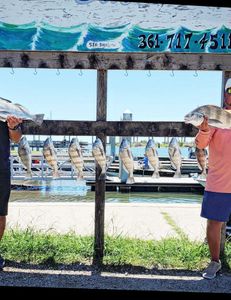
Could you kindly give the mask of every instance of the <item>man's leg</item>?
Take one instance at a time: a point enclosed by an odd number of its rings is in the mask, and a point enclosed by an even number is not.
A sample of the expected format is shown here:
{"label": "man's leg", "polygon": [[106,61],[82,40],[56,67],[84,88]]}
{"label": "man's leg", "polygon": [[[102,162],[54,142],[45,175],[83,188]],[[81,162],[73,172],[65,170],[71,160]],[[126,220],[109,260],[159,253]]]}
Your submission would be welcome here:
{"label": "man's leg", "polygon": [[207,240],[209,247],[211,258],[212,261],[219,261],[220,254],[220,250],[221,232],[221,228],[223,224],[223,222],[221,222],[213,220],[207,220]]}
{"label": "man's leg", "polygon": [[208,219],[207,222],[207,240],[209,248],[211,259],[211,261],[207,268],[203,271],[202,276],[207,279],[212,279],[216,277],[217,273],[221,268],[221,263],[219,258],[220,256],[220,249],[221,233],[221,229],[223,222]]}
{"label": "man's leg", "polygon": [[[6,224],[6,216],[0,216],[0,243],[3,236],[5,230]],[[4,268],[5,262],[4,258],[0,256],[0,271]]]}
{"label": "man's leg", "polygon": [[2,238],[5,230],[6,224],[6,216],[0,216],[0,242]]}

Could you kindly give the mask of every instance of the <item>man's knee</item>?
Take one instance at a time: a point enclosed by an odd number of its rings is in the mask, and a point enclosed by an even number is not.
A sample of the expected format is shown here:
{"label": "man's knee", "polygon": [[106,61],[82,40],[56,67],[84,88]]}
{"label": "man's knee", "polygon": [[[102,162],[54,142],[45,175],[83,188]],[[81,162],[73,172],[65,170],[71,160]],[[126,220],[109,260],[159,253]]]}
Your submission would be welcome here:
{"label": "man's knee", "polygon": [[222,222],[214,220],[209,220],[208,218],[207,223],[207,228],[210,229],[217,229],[222,227],[222,224],[225,222]]}

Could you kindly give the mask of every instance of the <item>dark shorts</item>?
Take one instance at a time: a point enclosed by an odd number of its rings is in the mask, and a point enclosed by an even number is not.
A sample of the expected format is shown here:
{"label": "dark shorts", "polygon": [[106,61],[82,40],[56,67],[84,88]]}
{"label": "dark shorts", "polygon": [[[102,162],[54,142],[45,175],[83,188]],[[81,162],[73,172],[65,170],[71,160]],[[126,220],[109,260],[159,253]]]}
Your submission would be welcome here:
{"label": "dark shorts", "polygon": [[8,173],[0,173],[0,216],[6,216],[8,213],[8,205],[11,189],[11,183],[10,174]]}
{"label": "dark shorts", "polygon": [[231,212],[231,193],[222,193],[214,192],[204,191],[204,193],[201,211],[201,217],[203,217],[210,220],[214,220],[222,222],[226,222],[230,220],[229,219]]}

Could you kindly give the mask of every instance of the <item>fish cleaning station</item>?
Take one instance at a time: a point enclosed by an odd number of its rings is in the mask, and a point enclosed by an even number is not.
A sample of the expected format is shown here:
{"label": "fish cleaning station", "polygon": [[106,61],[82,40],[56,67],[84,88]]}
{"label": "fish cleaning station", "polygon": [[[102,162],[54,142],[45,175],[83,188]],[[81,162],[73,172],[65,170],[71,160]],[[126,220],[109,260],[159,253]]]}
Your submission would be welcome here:
{"label": "fish cleaning station", "polygon": [[[223,7],[209,7],[201,1],[200,4],[190,6],[190,1],[181,5],[167,4],[162,2],[145,4],[149,9],[145,12],[145,7],[134,2],[123,5],[115,1],[107,1],[97,13],[104,21],[101,26],[93,27],[93,20],[89,19],[86,14],[81,13],[81,20],[85,25],[84,30],[79,23],[78,9],[84,10],[89,5],[102,6],[101,1],[85,1],[89,4],[80,4],[74,0],[69,14],[76,23],[68,25],[68,20],[65,14],[58,16],[55,20],[49,12],[55,11],[54,7],[47,9],[44,16],[40,16],[43,22],[37,23],[39,11],[38,7],[42,7],[48,5],[45,0],[33,1],[34,7],[30,12],[35,22],[30,23],[28,19],[20,19],[20,24],[9,25],[14,19],[16,23],[20,14],[9,6],[8,17],[0,21],[0,68],[9,68],[13,71],[18,68],[30,68],[37,71],[41,68],[59,70],[67,69],[84,70],[97,70],[96,120],[64,120],[52,120],[44,119],[41,126],[30,120],[23,121],[22,128],[22,135],[66,136],[95,136],[97,141],[93,145],[95,168],[93,178],[90,168],[87,183],[95,192],[94,263],[98,265],[102,263],[104,250],[104,232],[105,194],[107,190],[119,189],[122,193],[134,190],[153,191],[160,191],[167,188],[171,191],[178,190],[196,189],[202,191],[203,187],[195,178],[187,176],[174,177],[175,173],[180,172],[175,162],[176,168],[161,166],[159,179],[152,176],[155,169],[147,176],[136,176],[135,172],[119,174],[122,169],[120,164],[125,164],[128,171],[131,167],[130,151],[127,145],[128,137],[166,137],[173,138],[172,145],[176,142],[174,138],[186,137],[194,138],[199,130],[194,126],[181,121],[143,121],[124,120],[116,121],[107,121],[107,114],[108,71],[122,70],[126,71],[137,70],[146,72],[155,71],[166,71],[173,72],[178,70],[185,71],[222,71],[221,96],[221,108],[223,104],[222,94],[227,78],[231,77],[231,8]],[[114,162],[105,156],[106,142],[108,137],[121,137],[120,155]],[[123,20],[129,5],[133,5],[134,22],[128,17],[124,23],[130,23],[124,27],[113,27],[108,15],[109,11],[115,11],[119,20]],[[160,28],[161,18],[165,11],[174,16],[182,26],[173,28],[173,17]],[[106,170],[114,168],[119,176],[108,176]],[[47,25],[46,20],[55,21],[55,26]],[[145,19],[149,20],[147,28],[143,28]],[[144,15],[148,10],[153,18]],[[181,166],[181,171],[187,162],[185,160]],[[151,146],[146,148],[148,156]],[[196,32],[194,28],[195,24],[199,26]],[[33,5],[30,0],[25,5]],[[18,180],[15,176],[13,184]],[[41,158],[35,163],[40,164]],[[48,139],[47,145],[52,142]],[[171,164],[169,159],[166,163]],[[61,174],[62,179],[66,176]],[[5,35],[9,37],[6,41]]]}

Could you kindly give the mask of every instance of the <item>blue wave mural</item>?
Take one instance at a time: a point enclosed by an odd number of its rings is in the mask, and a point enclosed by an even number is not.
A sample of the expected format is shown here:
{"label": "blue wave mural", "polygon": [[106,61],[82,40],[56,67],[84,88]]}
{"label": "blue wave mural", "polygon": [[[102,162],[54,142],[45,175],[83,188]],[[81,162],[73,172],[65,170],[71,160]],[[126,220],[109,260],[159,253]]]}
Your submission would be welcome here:
{"label": "blue wave mural", "polygon": [[0,22],[0,49],[5,50],[16,50],[20,49],[23,50],[27,50],[31,49],[31,43],[36,32],[35,22],[27,24],[21,25],[5,24],[7,23]]}
{"label": "blue wave mural", "polygon": [[36,50],[53,51],[57,50],[62,51],[87,51],[108,52],[112,51],[125,52],[171,52],[216,53],[231,53],[231,29],[224,26],[200,31],[193,31],[185,27],[162,29],[147,29],[139,26],[127,24],[122,26],[110,27],[102,27],[85,23],[76,26],[66,27],[57,27],[43,22],[39,23],[33,22],[21,25],[17,25],[0,22],[0,50]]}
{"label": "blue wave mural", "polygon": [[186,5],[154,4],[134,2],[98,0],[35,0],[31,1],[25,0],[0,1],[0,50],[64,51],[107,52],[167,52],[180,53],[184,52],[199,53],[231,53],[231,8],[211,7],[194,6]]}

